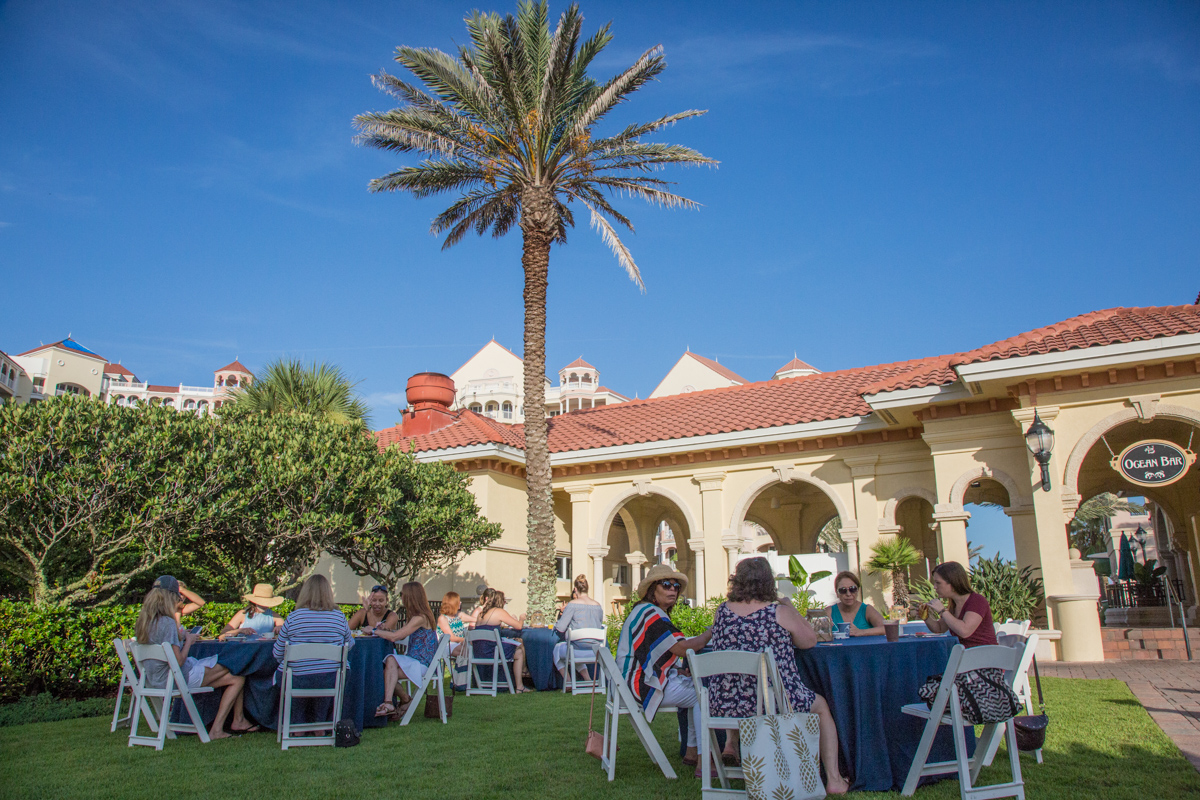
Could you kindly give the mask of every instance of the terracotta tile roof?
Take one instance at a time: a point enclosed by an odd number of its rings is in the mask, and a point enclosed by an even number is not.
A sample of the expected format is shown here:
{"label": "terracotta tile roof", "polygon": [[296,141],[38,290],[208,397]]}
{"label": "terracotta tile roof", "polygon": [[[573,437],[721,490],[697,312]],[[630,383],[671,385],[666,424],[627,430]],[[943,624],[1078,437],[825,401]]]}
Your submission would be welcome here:
{"label": "terracotta tile roof", "polygon": [[748,380],[720,364],[716,361],[700,356],[695,353],[689,351],[684,354],[689,356],[724,377],[742,384],[746,384],[750,382]]}
{"label": "terracotta tile roof", "polygon": [[436,450],[482,444],[504,444],[524,449],[523,426],[504,424],[467,409],[456,411],[456,419],[448,425],[430,433],[411,438],[405,437],[399,425],[375,432],[378,445],[381,450],[396,443],[406,450],[411,440],[419,451]]}
{"label": "terracotta tile roof", "polygon": [[794,370],[815,370],[816,368],[797,358],[795,358],[783,366],[776,371],[776,374]]}
{"label": "terracotta tile roof", "polygon": [[597,368],[587,362],[581,357],[569,364],[560,371],[576,368],[589,369],[596,370]]}
{"label": "terracotta tile roof", "polygon": [[137,377],[131,371],[119,364],[107,363],[102,371],[106,374],[115,374],[124,375],[132,377]]}
{"label": "terracotta tile roof", "polygon": [[253,375],[252,371],[238,360],[235,360],[229,364],[213,372],[218,372],[235,371],[247,373]]}
{"label": "terracotta tile roof", "polygon": [[161,393],[169,393],[173,394],[179,392],[180,388],[177,384],[173,386],[148,384],[147,389],[148,392]]}

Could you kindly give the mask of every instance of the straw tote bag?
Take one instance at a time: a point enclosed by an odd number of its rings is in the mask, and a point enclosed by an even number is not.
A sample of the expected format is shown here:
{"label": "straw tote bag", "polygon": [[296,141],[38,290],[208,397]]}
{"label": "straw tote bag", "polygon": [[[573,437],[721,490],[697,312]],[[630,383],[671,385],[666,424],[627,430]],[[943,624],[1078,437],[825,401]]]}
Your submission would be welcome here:
{"label": "straw tote bag", "polygon": [[[762,693],[766,696],[767,709],[764,715],[760,699],[759,716],[739,721],[742,767],[749,800],[818,800],[827,796],[820,776],[819,755],[820,728],[818,714],[793,712],[785,689],[781,693],[786,707],[783,713],[775,713],[774,691],[768,689]],[[766,658],[764,656],[759,678],[767,686]]]}

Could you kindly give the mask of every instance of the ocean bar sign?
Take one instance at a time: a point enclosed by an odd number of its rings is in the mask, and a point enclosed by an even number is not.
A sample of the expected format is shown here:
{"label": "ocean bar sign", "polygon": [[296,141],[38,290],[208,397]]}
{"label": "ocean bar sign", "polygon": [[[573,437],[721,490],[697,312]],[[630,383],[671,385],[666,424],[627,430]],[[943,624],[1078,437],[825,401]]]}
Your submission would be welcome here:
{"label": "ocean bar sign", "polygon": [[1170,442],[1159,440],[1145,440],[1129,446],[1111,461],[1111,466],[1133,484],[1149,487],[1165,486],[1174,483],[1183,477],[1196,459],[1196,454]]}

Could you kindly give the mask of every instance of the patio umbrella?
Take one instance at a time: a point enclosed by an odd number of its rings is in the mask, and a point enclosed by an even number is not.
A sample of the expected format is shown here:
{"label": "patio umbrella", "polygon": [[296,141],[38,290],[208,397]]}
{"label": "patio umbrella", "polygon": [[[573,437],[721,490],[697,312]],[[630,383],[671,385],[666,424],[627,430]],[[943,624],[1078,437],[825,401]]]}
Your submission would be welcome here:
{"label": "patio umbrella", "polygon": [[1135,577],[1134,568],[1134,556],[1130,539],[1127,534],[1123,533],[1120,540],[1119,557],[1119,567],[1117,577],[1118,580],[1131,580]]}

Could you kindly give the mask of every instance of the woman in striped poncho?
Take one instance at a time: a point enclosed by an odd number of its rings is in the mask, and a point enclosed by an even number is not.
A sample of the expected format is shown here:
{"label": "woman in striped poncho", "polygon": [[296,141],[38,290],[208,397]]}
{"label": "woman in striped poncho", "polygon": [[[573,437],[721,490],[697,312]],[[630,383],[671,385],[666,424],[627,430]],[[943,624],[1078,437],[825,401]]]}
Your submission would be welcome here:
{"label": "woman in striped poncho", "polygon": [[693,708],[697,701],[691,677],[680,671],[681,661],[690,648],[698,652],[707,645],[711,635],[710,630],[689,640],[671,623],[670,612],[688,583],[687,577],[666,565],[657,565],[651,569],[638,587],[639,601],[630,612],[618,639],[616,660],[634,696],[642,706],[645,717],[651,722],[659,706],[686,708],[688,719],[687,749],[683,762],[690,766],[698,764],[696,734]]}

